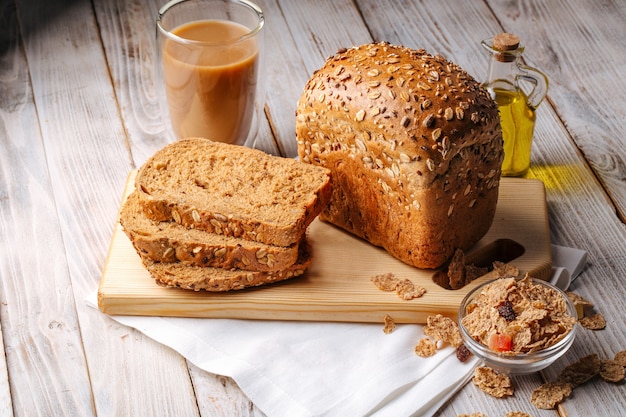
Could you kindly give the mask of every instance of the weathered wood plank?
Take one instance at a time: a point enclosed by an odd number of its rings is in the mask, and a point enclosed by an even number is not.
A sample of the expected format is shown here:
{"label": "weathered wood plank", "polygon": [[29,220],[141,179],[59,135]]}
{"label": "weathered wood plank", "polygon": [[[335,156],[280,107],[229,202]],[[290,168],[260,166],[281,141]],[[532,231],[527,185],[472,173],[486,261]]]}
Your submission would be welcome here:
{"label": "weathered wood plank", "polygon": [[0,231],[0,288],[3,346],[9,378],[2,394],[5,413],[47,415],[55,414],[90,415],[92,411],[91,392],[87,368],[82,351],[80,334],[76,332],[78,325],[67,267],[62,249],[64,244],[56,214],[43,144],[37,123],[37,113],[29,80],[28,65],[23,52],[15,3],[3,1],[0,8],[0,76],[0,167]]}
{"label": "weathered wood plank", "polygon": [[[536,63],[531,51],[550,51],[549,57],[560,63],[573,52],[572,37],[580,37],[569,32],[570,19],[557,18],[557,14],[574,17],[577,10],[588,9],[585,19],[593,14],[585,2],[544,2],[534,2],[532,7],[525,8],[526,3],[499,2],[488,7],[478,2],[447,3],[428,1],[417,4],[406,2],[393,8],[390,2],[372,2],[359,2],[359,7],[375,38],[401,43],[413,47],[423,47],[434,53],[440,53],[458,63],[479,80],[485,75],[487,59],[479,45],[480,41],[504,30],[519,33],[526,41],[531,65],[544,66],[545,62]],[[622,277],[624,266],[616,260],[625,259],[626,234],[603,190],[587,167],[587,163],[570,137],[570,122],[564,127],[552,104],[556,101],[551,97],[564,98],[573,95],[572,88],[586,89],[581,83],[571,85],[571,80],[577,80],[574,66],[562,79],[567,81],[569,91],[562,91],[558,84],[551,86],[550,99],[540,107],[530,176],[539,178],[547,185],[552,239],[555,243],[583,248],[590,252],[590,265],[574,288],[595,300],[611,300],[610,292],[625,293]],[[465,412],[492,410],[501,413],[519,408],[534,415],[554,415],[554,411],[541,413],[527,402],[530,394],[540,381],[536,376],[516,377],[516,383],[520,385],[514,398],[503,402],[476,394],[475,387],[467,386],[441,411],[440,415],[450,416]],[[616,325],[599,334],[583,332],[572,351],[545,374],[547,378],[555,377],[556,371],[579,356],[594,349],[607,350],[607,346],[616,346],[616,340],[626,341],[623,326]],[[616,404],[624,403],[624,390],[610,390],[605,387],[581,391],[577,396],[589,396],[583,401],[564,405],[569,415],[590,415],[589,404],[602,404],[600,408],[606,415],[619,414]],[[613,298],[606,310],[625,312],[623,301]],[[595,143],[596,135],[586,133],[578,140],[586,145]],[[621,123],[624,118],[614,117],[610,122]],[[605,358],[616,353],[607,351]],[[546,11],[556,5],[552,14]],[[592,23],[587,22],[577,26],[584,27]],[[600,241],[596,237],[600,235],[605,237]],[[551,28],[550,34],[546,34],[547,27]],[[584,224],[595,227],[580,227]]]}
{"label": "weathered wood plank", "polygon": [[[58,241],[51,241],[48,250],[35,250],[41,257],[26,274],[49,288],[38,296],[26,298],[23,308],[38,312],[15,338],[29,338],[28,328],[60,333],[67,332],[78,339],[75,343],[64,343],[51,349],[35,345],[31,349],[42,357],[41,362],[47,371],[41,374],[61,379],[64,384],[32,381],[19,368],[10,370],[24,386],[23,393],[38,392],[42,384],[51,393],[46,400],[20,401],[19,406],[31,411],[34,403],[41,408],[40,415],[159,415],[194,415],[198,412],[186,367],[180,356],[130,329],[114,324],[111,320],[85,305],[84,297],[96,288],[112,231],[126,175],[131,167],[128,147],[102,49],[94,46],[101,43],[90,2],[41,2],[23,0],[18,5],[37,114],[28,121],[41,131],[43,146],[39,161],[34,163],[35,168],[50,173],[50,184],[42,184],[29,190],[37,198],[46,197],[46,190],[52,194],[45,210],[59,220],[47,228],[39,223],[49,220],[39,213],[21,217],[25,222],[30,217],[36,219],[30,237],[19,240],[23,246],[46,240],[47,230],[56,225]],[[58,313],[52,315],[50,305],[58,297],[60,305],[80,317],[77,325]],[[27,355],[17,360],[25,365],[33,362]],[[31,123],[39,117],[39,126]],[[33,248],[20,247],[27,253]],[[33,378],[42,376],[30,372]],[[21,299],[14,295],[11,300]],[[85,359],[89,369],[86,373]]]}
{"label": "weathered wood plank", "polygon": [[549,100],[567,128],[569,134],[611,199],[622,222],[626,222],[626,144],[623,133],[626,129],[626,82],[622,79],[626,68],[626,38],[623,33],[626,22],[626,8],[622,2],[553,1],[525,2],[512,2],[501,0],[488,0],[506,30],[519,34],[526,43],[525,59],[531,65],[542,69],[548,76],[550,81]]}
{"label": "weathered wood plank", "polygon": [[4,347],[4,343],[1,328],[1,322],[0,325],[0,398],[0,417],[13,417],[13,407],[11,397],[8,369]]}

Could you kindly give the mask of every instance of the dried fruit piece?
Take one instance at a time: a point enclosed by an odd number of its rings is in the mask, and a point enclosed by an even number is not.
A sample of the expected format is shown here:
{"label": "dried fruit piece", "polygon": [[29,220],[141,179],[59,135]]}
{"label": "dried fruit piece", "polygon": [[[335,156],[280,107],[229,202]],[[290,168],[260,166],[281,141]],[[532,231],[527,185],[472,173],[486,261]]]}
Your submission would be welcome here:
{"label": "dried fruit piece", "polygon": [[456,349],[456,355],[457,359],[461,362],[465,362],[470,358],[471,354],[470,350],[464,345],[466,344],[460,344]]}
{"label": "dried fruit piece", "polygon": [[513,304],[508,300],[506,300],[497,308],[499,315],[504,318],[507,322],[510,322],[516,319],[517,316],[513,308]]}
{"label": "dried fruit piece", "polygon": [[511,336],[504,334],[493,333],[490,338],[488,346],[491,350],[498,352],[510,352],[512,349],[512,340]]}

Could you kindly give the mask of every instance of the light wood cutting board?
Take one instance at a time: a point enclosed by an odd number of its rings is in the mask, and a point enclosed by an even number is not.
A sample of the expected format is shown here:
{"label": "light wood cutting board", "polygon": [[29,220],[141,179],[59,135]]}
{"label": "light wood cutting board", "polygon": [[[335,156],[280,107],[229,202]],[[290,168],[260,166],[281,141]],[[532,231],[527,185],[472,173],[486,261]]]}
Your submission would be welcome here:
{"label": "light wood cutting board", "polygon": [[[198,292],[158,286],[144,268],[131,243],[117,221],[98,291],[99,310],[112,315],[140,315],[309,321],[372,322],[383,323],[385,315],[390,315],[396,323],[424,323],[428,315],[439,313],[455,318],[461,301],[468,291],[480,283],[493,278],[489,273],[459,290],[446,290],[433,281],[435,271],[416,269],[393,258],[384,251],[329,224],[316,220],[309,227],[308,233],[314,256],[312,267],[303,276],[270,285],[225,293]],[[467,255],[480,254],[495,258],[516,253],[512,248],[523,249],[523,254],[510,262],[537,278],[546,279],[551,275],[551,254],[544,184],[540,180],[503,178],[495,219],[490,231]],[[381,292],[370,280],[372,275],[391,272],[400,278],[408,278],[428,290],[421,298],[405,301],[392,292]],[[134,173],[130,174],[124,197],[129,194],[133,186]]]}

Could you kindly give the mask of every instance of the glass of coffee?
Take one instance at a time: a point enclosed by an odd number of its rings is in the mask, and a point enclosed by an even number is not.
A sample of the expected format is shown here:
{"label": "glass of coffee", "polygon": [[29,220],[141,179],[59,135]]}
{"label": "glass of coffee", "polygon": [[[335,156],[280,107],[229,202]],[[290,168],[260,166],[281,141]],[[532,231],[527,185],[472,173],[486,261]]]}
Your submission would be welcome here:
{"label": "glass of coffee", "polygon": [[202,137],[221,142],[242,145],[252,145],[257,132],[259,119],[262,115],[264,96],[261,58],[263,50],[263,30],[265,19],[262,10],[255,4],[246,0],[172,0],[160,9],[156,20],[158,54],[172,127],[176,138],[193,137]]}

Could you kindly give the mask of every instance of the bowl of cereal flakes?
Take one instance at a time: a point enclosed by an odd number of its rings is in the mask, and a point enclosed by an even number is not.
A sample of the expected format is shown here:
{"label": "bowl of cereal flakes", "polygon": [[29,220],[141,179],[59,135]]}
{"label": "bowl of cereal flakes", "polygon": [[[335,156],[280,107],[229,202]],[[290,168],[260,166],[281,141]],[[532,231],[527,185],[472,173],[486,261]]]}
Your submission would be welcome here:
{"label": "bowl of cereal flakes", "polygon": [[543,369],[551,364],[568,350],[574,341],[577,318],[576,308],[566,294],[560,289],[545,281],[532,278],[528,275],[522,279],[514,278],[500,278],[481,284],[467,294],[459,307],[459,325],[462,338],[467,348],[476,356],[484,361],[486,365],[494,369],[515,374],[531,373]]}

